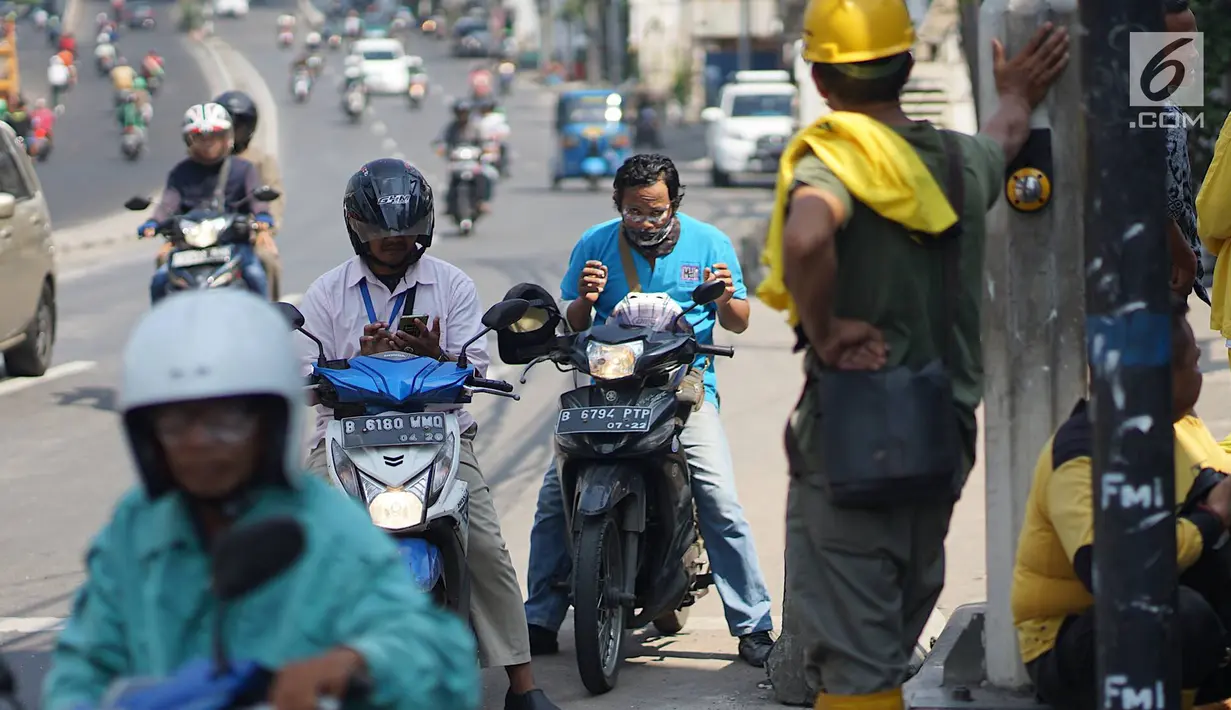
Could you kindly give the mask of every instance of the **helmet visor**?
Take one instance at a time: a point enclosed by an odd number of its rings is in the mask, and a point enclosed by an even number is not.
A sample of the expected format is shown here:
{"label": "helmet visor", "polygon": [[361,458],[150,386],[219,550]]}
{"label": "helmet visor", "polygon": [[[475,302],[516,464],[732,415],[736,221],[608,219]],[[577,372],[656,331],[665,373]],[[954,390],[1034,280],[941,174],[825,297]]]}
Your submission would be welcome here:
{"label": "helmet visor", "polygon": [[430,236],[433,232],[434,222],[434,215],[429,213],[415,223],[406,228],[386,228],[363,221],[349,214],[347,218],[348,223],[360,242],[367,243],[376,240],[399,236],[416,237]]}

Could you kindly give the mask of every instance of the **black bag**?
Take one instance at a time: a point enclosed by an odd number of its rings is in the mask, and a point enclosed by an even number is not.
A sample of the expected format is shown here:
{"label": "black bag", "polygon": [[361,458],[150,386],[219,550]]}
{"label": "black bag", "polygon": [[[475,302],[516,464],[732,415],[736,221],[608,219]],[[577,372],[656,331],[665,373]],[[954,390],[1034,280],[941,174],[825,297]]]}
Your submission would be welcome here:
{"label": "black bag", "polygon": [[847,371],[824,369],[813,375],[817,389],[819,417],[815,421],[822,459],[817,467],[834,505],[841,508],[881,508],[958,498],[962,477],[962,440],[949,370],[954,364],[957,350],[954,330],[960,278],[961,213],[964,202],[964,165],[959,143],[953,134],[941,130],[948,170],[945,192],[960,221],[940,236],[921,238],[930,248],[943,250],[943,296],[940,334],[946,339],[941,345],[942,360],[932,361],[920,370],[899,367],[874,371]]}

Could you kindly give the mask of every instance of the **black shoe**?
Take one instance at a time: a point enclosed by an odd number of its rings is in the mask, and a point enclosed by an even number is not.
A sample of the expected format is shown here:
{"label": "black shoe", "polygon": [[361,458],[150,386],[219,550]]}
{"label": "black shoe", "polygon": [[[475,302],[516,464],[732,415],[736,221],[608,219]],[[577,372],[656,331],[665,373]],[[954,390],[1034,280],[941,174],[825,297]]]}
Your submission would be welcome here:
{"label": "black shoe", "polygon": [[774,645],[774,640],[768,631],[758,631],[739,637],[738,650],[740,658],[753,667],[763,667]]}
{"label": "black shoe", "polygon": [[559,646],[556,632],[544,627],[539,626],[532,624],[528,625],[530,651],[532,656],[553,655],[559,653]]}
{"label": "black shoe", "polygon": [[535,689],[523,694],[514,694],[511,689],[507,692],[504,706],[505,710],[560,710],[560,708],[551,701],[541,689]]}

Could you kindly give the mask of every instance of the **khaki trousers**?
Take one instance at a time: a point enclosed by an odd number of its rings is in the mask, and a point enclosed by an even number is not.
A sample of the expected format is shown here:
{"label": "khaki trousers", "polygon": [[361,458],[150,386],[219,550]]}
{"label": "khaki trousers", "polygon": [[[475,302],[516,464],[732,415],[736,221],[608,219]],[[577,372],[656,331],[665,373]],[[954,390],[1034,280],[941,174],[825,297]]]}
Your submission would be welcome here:
{"label": "khaki trousers", "polygon": [[[469,531],[467,547],[467,562],[471,578],[471,623],[478,642],[481,665],[485,667],[505,667],[530,663],[528,631],[520,586],[509,552],[502,537],[498,515],[491,492],[483,477],[474,452],[473,439],[478,427],[473,426],[461,435],[458,476],[469,485]],[[323,440],[310,453],[306,462],[307,472],[329,480],[326,445]]]}

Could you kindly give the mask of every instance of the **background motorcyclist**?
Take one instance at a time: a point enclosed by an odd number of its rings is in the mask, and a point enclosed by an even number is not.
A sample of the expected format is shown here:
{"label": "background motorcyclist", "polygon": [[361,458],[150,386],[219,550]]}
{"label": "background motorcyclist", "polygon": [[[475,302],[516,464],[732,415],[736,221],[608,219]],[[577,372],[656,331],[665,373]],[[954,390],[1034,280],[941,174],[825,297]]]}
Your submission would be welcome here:
{"label": "background motorcyclist", "polygon": [[[472,117],[472,102],[460,98],[452,104],[453,117],[450,123],[446,125],[439,137],[434,142],[438,153],[447,158],[449,152],[458,146],[467,145],[481,148],[483,144],[483,137],[477,121]],[[480,213],[486,213],[493,194],[492,182],[485,173],[481,173],[479,178],[478,203],[476,207]],[[455,193],[457,175],[450,175],[448,202],[452,209],[452,197]]]}
{"label": "background motorcyclist", "polygon": [[486,98],[491,94],[493,79],[490,67],[486,63],[480,62],[476,62],[472,67],[468,75],[468,85],[470,89],[472,98],[478,100]]}
{"label": "background motorcyclist", "polygon": [[137,77],[136,73],[125,58],[121,57],[116,60],[115,67],[111,70],[111,78],[114,90],[118,97],[124,92],[132,89],[134,81]]}
{"label": "background motorcyclist", "polygon": [[[234,130],[234,144],[233,155],[246,159],[256,167],[261,185],[267,185],[283,193],[283,181],[277,156],[252,144],[259,118],[257,106],[250,96],[240,91],[231,90],[219,95],[213,101],[227,109],[232,119]],[[279,252],[274,239],[279,232],[285,210],[285,196],[268,204],[274,225],[268,230],[259,232],[254,239],[254,248],[267,273],[271,300],[280,298],[281,270]]]}
{"label": "background motorcyclist", "polygon": [[50,58],[47,74],[47,80],[50,88],[52,103],[57,107],[62,105],[63,94],[67,90],[71,75],[68,67],[58,53]]}
{"label": "background motorcyclist", "polygon": [[164,60],[155,50],[150,49],[142,60],[140,72],[142,77],[148,80],[153,77],[160,77],[164,71]]}
{"label": "background motorcyclist", "polygon": [[[232,119],[224,107],[213,102],[191,106],[184,115],[182,133],[188,149],[188,157],[171,169],[159,203],[152,216],[137,229],[141,237],[155,237],[158,227],[172,217],[195,209],[208,207],[232,214],[253,215],[253,232],[267,229],[273,225],[269,204],[250,196],[261,184],[257,170],[251,162],[231,155],[234,147],[234,131]],[[251,244],[234,245],[241,255],[243,277],[249,289],[263,296],[267,295],[268,286],[267,275]],[[168,268],[163,264],[155,273],[150,286],[152,302],[156,302],[166,295],[169,278]],[[225,168],[226,185],[217,184]]]}
{"label": "background motorcyclist", "polygon": [[94,53],[96,64],[100,71],[108,72],[114,67],[117,54],[115,46],[104,36],[100,34],[100,40],[105,40],[99,42],[96,47]]}
{"label": "background motorcyclist", "polygon": [[353,64],[349,64],[344,68],[342,91],[345,98],[352,90],[357,90],[364,91],[365,87],[364,74],[360,66]]}
{"label": "background motorcyclist", "polygon": [[[482,698],[473,637],[457,617],[434,606],[419,590],[390,537],[368,521],[365,511],[320,480],[301,473],[303,391],[294,340],[278,310],[248,294],[228,289],[182,295],[155,307],[138,323],[125,348],[120,399],[125,430],[137,466],[137,485],[123,497],[88,551],[86,578],[53,653],[41,703],[45,710],[98,707],[109,685],[126,678],[162,676],[191,662],[210,658],[214,638],[201,610],[217,610],[208,573],[213,542],[233,527],[288,515],[309,531],[300,559],[269,583],[253,590],[229,609],[226,648],[235,658],[260,662],[275,674],[267,701],[277,708],[315,708],[326,698],[340,699],[354,678],[366,675],[372,688],[362,706],[382,710],[444,709],[475,710]],[[278,633],[278,629],[311,629],[311,633]],[[150,600],[170,600],[176,603],[150,605]]]}
{"label": "background motorcyclist", "polygon": [[485,143],[489,142],[496,145],[498,153],[497,167],[501,175],[505,177],[509,176],[509,158],[508,141],[511,130],[504,113],[498,106],[495,100],[489,99],[476,103],[480,134]]}
{"label": "background motorcyclist", "polygon": [[138,104],[136,94],[131,90],[125,90],[122,95],[120,104],[116,112],[117,119],[122,133],[127,133],[131,128],[144,132],[146,127],[145,117]]}
{"label": "background motorcyclist", "polygon": [[9,105],[7,121],[18,137],[26,141],[32,132],[32,120],[25,103],[24,97],[19,95]]}
{"label": "background motorcyclist", "polygon": [[51,141],[54,135],[54,126],[56,119],[56,113],[50,108],[49,108],[45,99],[40,98],[35,101],[34,109],[31,112],[31,128],[33,131],[42,130],[48,140]]}
{"label": "background motorcyclist", "polygon": [[304,45],[307,52],[313,55],[321,49],[322,41],[321,33],[314,31],[307,33],[304,41]]}
{"label": "background motorcyclist", "polygon": [[134,98],[138,109],[141,113],[143,120],[147,125],[152,121],[153,111],[153,107],[146,80],[140,77],[134,79],[133,86],[131,93]]}

